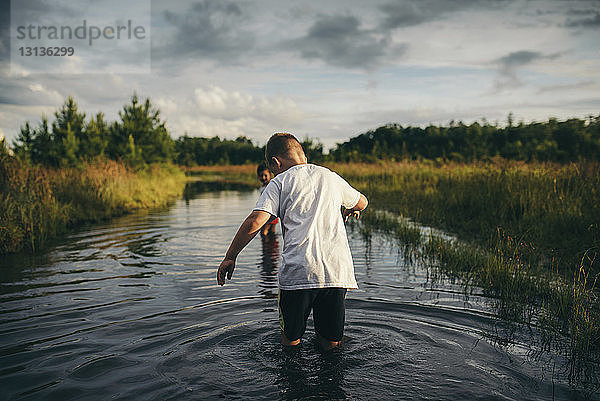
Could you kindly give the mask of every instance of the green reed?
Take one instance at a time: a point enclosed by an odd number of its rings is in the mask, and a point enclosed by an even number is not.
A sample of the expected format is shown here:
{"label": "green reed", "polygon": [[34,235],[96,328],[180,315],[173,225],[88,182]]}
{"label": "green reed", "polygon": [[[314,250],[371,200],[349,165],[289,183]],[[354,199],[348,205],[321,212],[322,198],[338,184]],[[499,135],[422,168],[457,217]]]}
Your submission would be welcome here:
{"label": "green reed", "polygon": [[[567,165],[527,164],[500,160],[495,163],[453,164],[442,165],[431,162],[416,162],[365,164],[334,164],[330,166],[368,195],[374,207],[410,217],[423,224],[438,227],[457,234],[464,239],[473,240],[480,245],[489,247],[489,241],[493,240],[498,227],[512,237],[517,238],[533,247],[525,256],[530,264],[560,269],[567,277],[587,250],[599,251],[600,244],[600,164],[595,162],[577,163]],[[598,272],[598,260],[593,267]]]}
{"label": "green reed", "polygon": [[186,177],[177,167],[170,165],[153,165],[141,170],[133,171],[121,163],[105,160],[88,163],[79,168],[53,169],[28,165],[10,157],[3,157],[0,166],[0,253],[15,252],[24,249],[35,251],[45,246],[49,240],[73,226],[85,222],[96,222],[129,212],[163,206],[182,195]]}
{"label": "green reed", "polygon": [[[376,229],[393,235],[419,257],[430,258],[439,272],[450,278],[460,280],[466,292],[475,287],[481,288],[491,300],[499,319],[540,329],[544,347],[567,345],[566,350],[571,368],[570,378],[578,382],[589,370],[589,361],[597,365],[600,351],[600,303],[597,282],[599,274],[600,226],[600,165],[596,163],[580,163],[564,165],[509,163],[502,160],[491,163],[441,165],[429,162],[329,165],[370,197],[370,209],[392,211],[387,214],[370,211],[364,215],[362,230],[368,233]],[[460,241],[447,239],[438,235],[423,233],[398,215],[411,217],[420,223],[442,228],[458,235]]]}

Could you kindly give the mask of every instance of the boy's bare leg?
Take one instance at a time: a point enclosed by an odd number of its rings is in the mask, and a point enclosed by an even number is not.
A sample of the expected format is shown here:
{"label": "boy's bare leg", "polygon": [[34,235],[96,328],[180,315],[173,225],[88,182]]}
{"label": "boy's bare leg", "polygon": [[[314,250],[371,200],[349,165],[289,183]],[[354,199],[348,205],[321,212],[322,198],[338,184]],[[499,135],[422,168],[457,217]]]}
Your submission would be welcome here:
{"label": "boy's bare leg", "polygon": [[319,340],[319,342],[321,346],[324,350],[329,350],[337,347],[341,345],[341,341],[331,341],[326,339],[319,334],[317,332],[317,336]]}
{"label": "boy's bare leg", "polygon": [[284,333],[282,331],[281,336],[281,341],[282,345],[287,346],[296,346],[300,344],[300,339],[299,339],[292,341],[288,340]]}

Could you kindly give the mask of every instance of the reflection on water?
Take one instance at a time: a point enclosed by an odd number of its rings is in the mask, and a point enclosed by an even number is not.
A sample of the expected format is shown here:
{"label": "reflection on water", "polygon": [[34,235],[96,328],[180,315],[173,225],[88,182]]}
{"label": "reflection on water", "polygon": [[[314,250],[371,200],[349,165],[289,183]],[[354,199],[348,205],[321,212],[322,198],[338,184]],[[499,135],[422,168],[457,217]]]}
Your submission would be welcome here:
{"label": "reflection on water", "polygon": [[276,296],[278,286],[277,271],[280,253],[279,240],[279,236],[275,234],[269,234],[266,236],[259,236],[262,244],[262,251],[260,277],[259,287],[263,289],[258,292],[269,298]]}
{"label": "reflection on water", "polygon": [[216,286],[215,271],[237,229],[255,203],[259,192],[226,190],[207,192],[201,186],[189,187],[186,197],[169,209],[115,219],[109,223],[80,228],[42,256],[14,255],[0,258],[0,386],[6,399],[278,399],[528,399],[533,400],[598,398],[596,393],[571,387],[559,371],[565,363],[531,341],[531,335],[513,330],[509,341],[491,340],[488,333],[501,333],[489,301],[480,291],[465,295],[461,286],[438,277],[433,282],[431,265],[413,258],[389,238],[375,233],[367,239],[357,227],[348,232],[360,289],[348,292],[345,339],[342,348],[323,353],[317,346],[311,318],[302,345],[296,349],[286,350],[280,345],[276,295],[281,243],[280,227],[273,237],[254,239],[238,258],[234,278],[223,287]]}

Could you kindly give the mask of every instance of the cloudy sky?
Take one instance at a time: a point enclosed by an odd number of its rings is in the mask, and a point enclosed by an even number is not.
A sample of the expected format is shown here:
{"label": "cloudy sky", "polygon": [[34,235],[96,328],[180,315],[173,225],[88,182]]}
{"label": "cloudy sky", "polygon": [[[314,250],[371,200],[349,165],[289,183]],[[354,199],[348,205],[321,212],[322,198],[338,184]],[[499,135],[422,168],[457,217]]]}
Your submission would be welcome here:
{"label": "cloudy sky", "polygon": [[[451,119],[467,122],[484,119],[504,122],[509,111],[524,121],[600,115],[600,0],[326,0],[314,1],[246,0],[151,1],[149,64],[143,56],[127,50],[129,66],[139,61],[142,72],[98,72],[91,67],[110,63],[110,52],[96,52],[96,59],[74,73],[67,67],[51,73],[10,65],[10,0],[0,0],[2,12],[0,23],[0,129],[11,142],[26,119],[36,124],[43,113],[49,116],[72,94],[88,116],[101,110],[112,121],[134,91],[158,105],[174,139],[181,135],[233,137],[244,135],[263,145],[271,133],[284,131],[319,139],[328,147],[373,128],[392,122],[409,125],[447,124]],[[59,21],[69,14],[69,2],[58,0],[18,0],[18,18],[26,8],[42,13],[45,21]],[[118,9],[122,17],[143,18],[138,11]],[[105,4],[108,15],[115,12],[114,0]]]}

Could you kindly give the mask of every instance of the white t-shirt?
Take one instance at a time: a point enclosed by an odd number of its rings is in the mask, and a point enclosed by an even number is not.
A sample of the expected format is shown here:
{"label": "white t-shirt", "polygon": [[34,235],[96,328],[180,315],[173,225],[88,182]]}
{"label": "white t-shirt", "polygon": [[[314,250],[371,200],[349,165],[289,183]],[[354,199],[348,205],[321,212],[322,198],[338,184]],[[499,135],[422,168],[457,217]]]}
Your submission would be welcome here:
{"label": "white t-shirt", "polygon": [[262,193],[254,209],[267,212],[281,219],[283,236],[283,262],[279,272],[279,288],[286,290],[329,287],[358,288],[354,274],[354,268],[340,207],[353,208],[358,202],[361,194],[338,175],[326,168],[310,164],[300,164],[292,167],[272,179]]}

